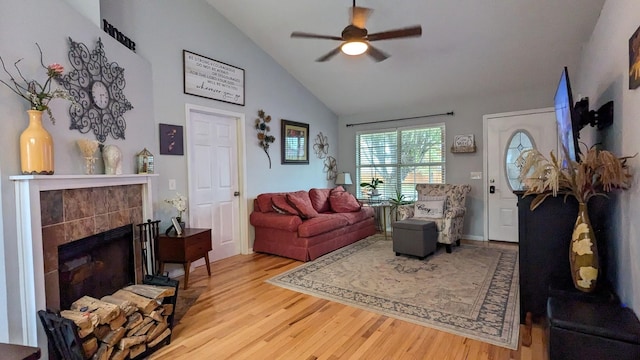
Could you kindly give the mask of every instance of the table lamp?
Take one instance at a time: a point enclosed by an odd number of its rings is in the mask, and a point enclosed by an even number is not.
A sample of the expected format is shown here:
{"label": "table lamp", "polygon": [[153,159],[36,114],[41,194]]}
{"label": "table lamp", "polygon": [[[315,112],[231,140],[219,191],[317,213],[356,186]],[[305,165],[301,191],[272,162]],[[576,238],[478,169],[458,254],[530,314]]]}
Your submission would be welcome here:
{"label": "table lamp", "polygon": [[337,175],[335,182],[336,185],[349,185],[353,184],[352,181],[350,173],[346,172],[347,173],[343,172]]}

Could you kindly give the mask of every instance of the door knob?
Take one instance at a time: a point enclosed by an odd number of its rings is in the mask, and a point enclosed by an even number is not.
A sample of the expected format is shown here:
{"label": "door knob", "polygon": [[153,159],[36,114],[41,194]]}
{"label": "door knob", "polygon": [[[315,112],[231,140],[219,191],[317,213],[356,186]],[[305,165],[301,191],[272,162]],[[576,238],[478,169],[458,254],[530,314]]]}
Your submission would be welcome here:
{"label": "door knob", "polygon": [[233,195],[236,197],[240,196],[240,192],[236,191],[235,191]]}

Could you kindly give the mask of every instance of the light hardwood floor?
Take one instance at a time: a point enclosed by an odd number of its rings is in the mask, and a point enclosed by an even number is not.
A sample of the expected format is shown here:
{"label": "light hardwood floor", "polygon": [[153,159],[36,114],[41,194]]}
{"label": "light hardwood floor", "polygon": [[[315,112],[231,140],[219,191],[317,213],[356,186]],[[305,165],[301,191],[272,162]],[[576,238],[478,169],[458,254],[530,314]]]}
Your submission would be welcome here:
{"label": "light hardwood floor", "polygon": [[532,346],[512,350],[465,338],[277,287],[263,282],[269,278],[299,265],[299,261],[263,254],[234,256],[211,264],[212,277],[208,278],[204,265],[190,273],[189,286],[206,286],[207,288],[175,328],[171,343],[149,358],[155,360],[241,359],[437,359],[546,360],[546,339],[542,325],[534,325]]}

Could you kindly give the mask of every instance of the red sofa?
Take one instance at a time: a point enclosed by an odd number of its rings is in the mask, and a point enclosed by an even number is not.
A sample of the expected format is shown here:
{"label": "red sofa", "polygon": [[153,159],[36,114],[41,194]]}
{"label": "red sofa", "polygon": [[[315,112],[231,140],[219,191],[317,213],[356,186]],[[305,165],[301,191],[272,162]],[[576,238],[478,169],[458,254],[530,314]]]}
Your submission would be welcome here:
{"label": "red sofa", "polygon": [[[343,198],[351,197],[350,201],[358,202],[340,187],[333,189],[312,189],[308,191],[300,191],[288,193],[270,193],[260,194],[254,201],[254,209],[250,216],[250,222],[255,228],[255,239],[253,247],[254,251],[278,255],[302,261],[310,261],[330,252],[374,234],[376,230],[374,218],[374,212],[372,208],[358,206],[349,210],[335,202],[331,192],[342,192]],[[285,203],[280,207],[274,206],[274,202],[280,205],[284,199],[290,200],[295,194],[295,199],[311,205],[313,209],[295,215],[291,214],[296,208],[287,213]],[[334,208],[330,205],[334,201]]]}

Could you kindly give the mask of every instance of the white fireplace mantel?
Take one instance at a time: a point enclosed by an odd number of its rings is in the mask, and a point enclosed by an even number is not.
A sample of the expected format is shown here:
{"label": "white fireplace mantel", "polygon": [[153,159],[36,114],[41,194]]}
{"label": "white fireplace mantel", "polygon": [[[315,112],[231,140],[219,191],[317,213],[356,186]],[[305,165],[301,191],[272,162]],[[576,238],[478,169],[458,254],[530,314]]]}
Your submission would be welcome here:
{"label": "white fireplace mantel", "polygon": [[26,175],[10,176],[10,180],[14,181],[16,202],[17,240],[19,256],[20,302],[22,325],[22,343],[31,346],[38,346],[42,349],[47,349],[47,339],[37,316],[37,311],[46,308],[43,248],[40,197],[40,191],[116,186],[142,184],[142,211],[144,219],[153,218],[152,199],[152,178],[158,174],[131,174],[129,175]]}

